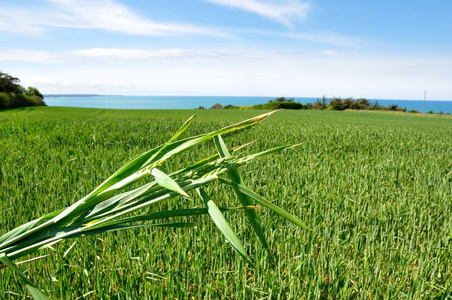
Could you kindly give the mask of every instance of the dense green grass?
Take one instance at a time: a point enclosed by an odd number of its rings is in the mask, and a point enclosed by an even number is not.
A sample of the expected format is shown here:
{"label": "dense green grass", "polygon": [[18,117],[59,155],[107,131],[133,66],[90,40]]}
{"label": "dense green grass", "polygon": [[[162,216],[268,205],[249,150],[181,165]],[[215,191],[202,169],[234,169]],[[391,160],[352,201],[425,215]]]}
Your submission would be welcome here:
{"label": "dense green grass", "polygon": [[[232,249],[207,217],[190,219],[198,223],[197,229],[141,229],[89,237],[76,241],[66,241],[56,245],[51,257],[21,267],[52,298],[75,299],[84,295],[89,299],[213,298],[254,299],[321,298],[445,298],[452,293],[452,119],[445,117],[366,112],[282,111],[256,127],[224,139],[230,146],[257,139],[252,148],[256,151],[281,145],[304,142],[303,146],[292,151],[263,158],[240,170],[248,186],[298,217],[315,231],[306,231],[264,210],[258,213],[265,219],[266,234],[277,260],[273,265],[257,239],[245,225],[235,227],[257,267],[253,269]],[[207,132],[262,113],[257,111],[128,111],[44,107],[0,112],[0,229],[3,233],[25,222],[78,200],[130,158],[167,140],[193,112],[199,115],[186,135]],[[9,270],[0,270],[0,298],[24,298],[28,292]],[[211,147],[200,148],[198,152],[184,154],[174,165],[174,169],[215,150],[212,142]],[[213,186],[208,190],[220,204],[234,198],[230,190]],[[246,224],[243,212],[226,214],[233,224]],[[171,207],[186,207],[186,200],[202,206],[200,199],[184,200],[173,201]]]}

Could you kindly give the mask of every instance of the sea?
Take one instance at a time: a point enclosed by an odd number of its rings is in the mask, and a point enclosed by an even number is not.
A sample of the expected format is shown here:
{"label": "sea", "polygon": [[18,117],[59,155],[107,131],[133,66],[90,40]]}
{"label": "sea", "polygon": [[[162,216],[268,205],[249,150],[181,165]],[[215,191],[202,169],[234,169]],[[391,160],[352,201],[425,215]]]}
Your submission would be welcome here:
{"label": "sea", "polygon": [[[122,109],[195,109],[200,107],[209,108],[218,102],[223,105],[246,106],[265,103],[278,97],[222,96],[97,96],[84,96],[80,95],[62,96],[51,96],[47,95],[44,100],[48,106],[71,107],[99,108]],[[424,100],[403,100],[381,99],[368,99],[371,104],[377,101],[382,106],[397,105],[408,110],[406,111],[415,110],[421,112],[424,110]],[[452,114],[452,101],[439,101],[427,100],[425,103],[425,112]],[[288,98],[294,98],[295,100],[304,104],[309,103],[314,103],[318,98],[300,97],[285,97]]]}

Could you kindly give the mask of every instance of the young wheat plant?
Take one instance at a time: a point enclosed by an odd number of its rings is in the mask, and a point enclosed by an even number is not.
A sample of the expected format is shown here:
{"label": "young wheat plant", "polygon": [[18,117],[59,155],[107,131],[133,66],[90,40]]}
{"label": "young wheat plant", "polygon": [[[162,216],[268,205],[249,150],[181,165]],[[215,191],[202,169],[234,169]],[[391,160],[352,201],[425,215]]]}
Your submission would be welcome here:
{"label": "young wheat plant", "polygon": [[[252,126],[264,120],[274,112],[270,112],[206,134],[177,140],[193,121],[193,117],[187,120],[172,138],[165,143],[132,159],[86,196],[68,207],[48,214],[11,230],[0,237],[0,268],[8,268],[17,273],[34,299],[49,299],[28,277],[19,270],[18,265],[43,258],[43,256],[16,263],[14,261],[49,247],[63,240],[125,229],[149,226],[160,227],[193,227],[194,223],[167,222],[173,217],[209,215],[220,231],[238,253],[253,267],[252,260],[247,254],[241,242],[223,215],[224,211],[243,210],[256,234],[265,249],[269,249],[261,224],[255,212],[256,204],[267,208],[303,228],[308,229],[301,221],[247,188],[243,183],[237,169],[241,166],[259,157],[294,147],[292,146],[282,146],[246,156],[235,154],[239,147],[233,149],[233,155],[226,146],[221,135]],[[198,145],[214,141],[218,153],[170,174],[166,174],[158,168],[165,163],[171,163],[171,158]],[[218,207],[202,187],[214,182],[218,182],[231,187],[234,191],[240,203],[234,206]],[[199,198],[205,208],[191,208],[162,211],[152,211],[152,205],[178,197],[190,197],[190,194]],[[152,223],[148,221],[161,220],[161,223]]]}

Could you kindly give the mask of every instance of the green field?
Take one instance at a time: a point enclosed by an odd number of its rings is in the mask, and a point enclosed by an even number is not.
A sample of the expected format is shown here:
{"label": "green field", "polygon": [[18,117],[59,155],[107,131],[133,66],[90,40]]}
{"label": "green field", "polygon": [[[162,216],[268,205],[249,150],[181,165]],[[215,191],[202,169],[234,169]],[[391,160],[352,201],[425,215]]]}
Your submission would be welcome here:
{"label": "green field", "polygon": [[[198,224],[197,229],[139,229],[106,234],[65,241],[42,253],[51,253],[50,257],[21,267],[33,281],[53,299],[190,299],[304,299],[335,299],[339,298],[388,299],[452,298],[452,123],[452,118],[395,113],[344,111],[280,111],[255,127],[224,138],[229,147],[256,140],[248,151],[253,152],[281,145],[304,143],[301,147],[283,153],[262,158],[240,169],[245,183],[258,193],[296,216],[312,228],[313,232],[304,230],[265,210],[259,210],[271,248],[277,260],[273,264],[246,222],[243,212],[234,212],[227,215],[256,265],[254,270],[234,251],[207,216],[189,219]],[[0,112],[0,234],[48,212],[65,207],[84,196],[129,159],[168,140],[188,117],[196,112],[197,116],[186,135],[204,133],[262,113],[250,110],[195,110],[137,111],[39,107]],[[22,283],[7,269],[0,271],[0,298],[22,299],[28,294]],[[172,171],[216,151],[213,144],[185,153],[164,171]],[[230,203],[235,199],[231,190],[213,184],[208,190],[218,203]],[[193,206],[203,206],[202,200],[193,197],[162,204],[160,208],[187,207],[187,201]]]}

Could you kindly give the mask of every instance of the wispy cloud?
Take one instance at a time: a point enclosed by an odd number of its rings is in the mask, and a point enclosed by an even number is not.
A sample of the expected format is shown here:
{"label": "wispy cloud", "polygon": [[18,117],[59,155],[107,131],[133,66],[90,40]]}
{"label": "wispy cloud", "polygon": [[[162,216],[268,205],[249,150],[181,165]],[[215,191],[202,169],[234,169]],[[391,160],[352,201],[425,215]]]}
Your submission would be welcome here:
{"label": "wispy cloud", "polygon": [[337,56],[337,52],[332,50],[326,50],[322,52],[324,56],[325,55],[327,57],[335,57]]}
{"label": "wispy cloud", "polygon": [[[452,61],[450,55],[442,57],[360,55],[339,50],[336,58],[327,57],[334,52],[323,52],[318,49],[312,52],[289,52],[282,55],[271,50],[266,50],[256,49],[229,51],[238,55],[223,58],[219,60],[206,55],[193,57],[195,51],[182,50],[182,58],[152,58],[130,62],[127,58],[122,59],[112,58],[113,63],[108,59],[91,56],[83,57],[74,54],[63,64],[47,64],[31,68],[29,63],[23,64],[9,64],[12,68],[6,70],[19,77],[24,85],[34,85],[44,93],[81,93],[155,95],[254,95],[264,96],[273,95],[308,96],[318,97],[324,95],[329,96],[401,99],[416,99],[426,87],[432,94],[432,99],[450,99],[451,65],[443,63]],[[9,63],[0,62],[4,68]],[[324,50],[337,51],[326,47]],[[183,64],[178,59],[184,59]]]}
{"label": "wispy cloud", "polygon": [[296,0],[268,1],[260,0],[204,0],[216,4],[230,7],[244,10],[261,15],[261,16],[265,17],[289,27],[292,27],[292,21],[298,19],[298,20],[306,18],[310,5],[307,3]]}
{"label": "wispy cloud", "polygon": [[48,63],[57,63],[62,61],[61,54],[53,53],[47,51],[25,50],[16,49],[18,50],[7,49],[9,50],[0,50],[0,61],[13,62],[25,62]]}
{"label": "wispy cloud", "polygon": [[235,29],[230,31],[237,35],[243,34],[267,36],[273,38],[279,38],[297,40],[310,42],[314,43],[346,48],[356,48],[365,45],[378,45],[378,43],[372,40],[367,39],[331,31],[320,31],[298,32],[292,32],[290,33],[282,31],[268,30],[244,29]]}
{"label": "wispy cloud", "polygon": [[102,60],[109,60],[113,59],[117,61],[145,61],[150,59],[179,58],[190,55],[178,48],[172,49],[149,50],[139,49],[130,49],[108,48],[93,48],[91,49],[86,49],[70,51],[51,52],[49,51],[23,50],[14,50],[10,49],[6,50],[0,50],[0,61],[15,62],[53,63],[61,63],[72,60],[77,59]]}
{"label": "wispy cloud", "polygon": [[[140,90],[140,86],[133,84],[122,84],[118,82],[113,84],[103,83],[95,83],[87,81],[73,80],[65,80],[57,79],[45,76],[31,76],[22,78],[22,84],[26,86],[34,86],[38,87],[47,94],[58,93],[72,93],[113,94],[129,94],[135,91]],[[147,86],[147,88],[153,88],[148,86]]]}
{"label": "wispy cloud", "polygon": [[312,32],[310,33],[283,33],[282,36],[294,39],[304,40],[316,43],[342,47],[348,48],[352,48],[366,43],[371,43],[371,41],[355,37],[335,33],[327,32]]}
{"label": "wispy cloud", "polygon": [[37,35],[42,34],[49,28],[75,28],[104,30],[136,35],[151,35],[156,36],[163,35],[194,34],[227,37],[228,35],[220,31],[209,28],[184,24],[171,24],[154,22],[132,11],[125,6],[115,2],[114,0],[98,0],[96,1],[84,0],[73,1],[69,0],[48,0],[48,6],[35,9],[16,7],[0,8],[0,31],[6,31],[15,34]]}
{"label": "wispy cloud", "polygon": [[173,58],[180,57],[184,54],[182,50],[177,48],[173,49],[167,49],[159,50],[151,51],[153,50],[133,49],[128,49],[106,48],[92,48],[94,49],[89,49],[72,51],[71,54],[77,56],[81,57],[104,58],[113,59],[136,60],[142,60],[152,58]]}

